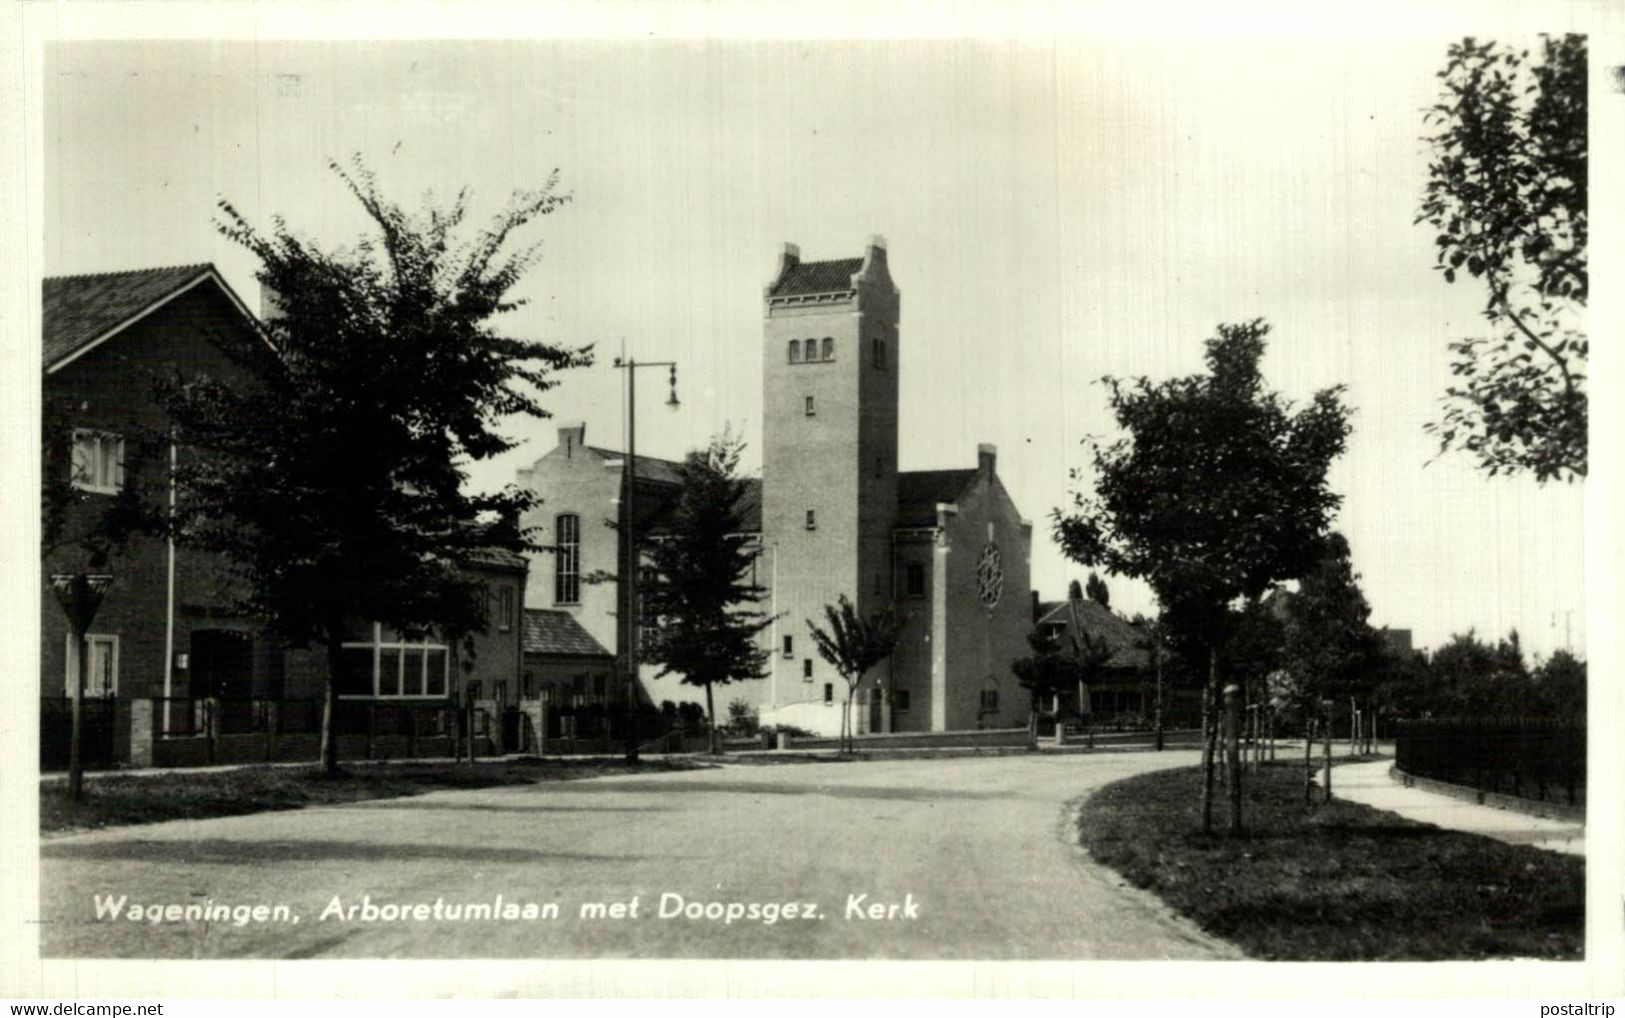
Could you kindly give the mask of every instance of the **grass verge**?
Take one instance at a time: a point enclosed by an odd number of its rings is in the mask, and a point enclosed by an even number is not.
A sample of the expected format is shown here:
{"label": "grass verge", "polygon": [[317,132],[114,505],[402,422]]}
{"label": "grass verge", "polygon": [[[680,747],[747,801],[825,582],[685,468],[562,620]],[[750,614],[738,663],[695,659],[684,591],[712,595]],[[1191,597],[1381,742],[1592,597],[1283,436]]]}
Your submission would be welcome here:
{"label": "grass verge", "polygon": [[179,819],[200,819],[416,795],[442,789],[471,789],[620,774],[692,769],[703,765],[679,759],[642,760],[636,766],[607,758],[494,760],[473,765],[449,763],[369,764],[344,768],[339,776],[327,777],[315,765],[298,767],[252,767],[220,772],[147,775],[98,775],[86,781],[83,801],[70,800],[65,783],[40,784],[40,831],[44,835]]}
{"label": "grass verge", "polygon": [[[1093,858],[1154,893],[1209,932],[1237,944],[1252,958],[1280,960],[1467,960],[1504,957],[1578,959],[1584,955],[1584,859],[1423,825],[1368,806],[1338,800],[1308,808],[1303,803],[1303,769],[1283,762],[1246,775],[1243,838],[1200,834],[1200,770],[1191,768],[1155,772],[1107,785],[1087,801],[1079,817],[1080,841]],[[1218,802],[1214,817],[1221,830],[1227,819],[1227,804]]]}

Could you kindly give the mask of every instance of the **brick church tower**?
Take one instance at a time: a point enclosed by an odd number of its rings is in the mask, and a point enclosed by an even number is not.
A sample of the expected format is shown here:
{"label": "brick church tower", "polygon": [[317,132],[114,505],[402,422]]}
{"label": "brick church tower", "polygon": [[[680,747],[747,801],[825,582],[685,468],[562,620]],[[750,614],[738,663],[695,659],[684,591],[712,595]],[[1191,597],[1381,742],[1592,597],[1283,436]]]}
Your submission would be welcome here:
{"label": "brick church tower", "polygon": [[845,694],[844,683],[814,650],[805,619],[822,622],[822,608],[845,593],[863,615],[893,601],[892,535],[897,513],[898,371],[900,295],[888,273],[885,240],[875,236],[861,258],[802,263],[796,245],[786,244],[776,279],[765,288],[762,525],[767,574],[759,579],[773,590],[770,610],[781,615],[774,640],[770,699],[780,704],[822,699],[831,683],[837,703]]}

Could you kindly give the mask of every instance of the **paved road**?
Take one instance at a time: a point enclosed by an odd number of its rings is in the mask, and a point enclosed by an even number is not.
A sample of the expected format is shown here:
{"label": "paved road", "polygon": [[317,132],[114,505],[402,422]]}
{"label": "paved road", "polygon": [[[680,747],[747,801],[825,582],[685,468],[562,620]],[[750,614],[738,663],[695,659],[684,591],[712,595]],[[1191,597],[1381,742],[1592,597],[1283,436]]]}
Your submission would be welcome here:
{"label": "paved road", "polygon": [[[745,766],[431,794],[413,798],[112,830],[49,840],[42,844],[42,953],[48,957],[588,957],[1134,959],[1237,957],[1234,948],[1210,938],[1086,859],[1076,845],[1074,818],[1079,800],[1104,783],[1155,768],[1195,762],[1191,752],[1135,752]],[[225,912],[208,921],[166,921],[169,906],[266,906],[267,922],[242,909],[240,925]],[[582,916],[582,906],[621,903],[628,913],[635,899],[638,915]],[[96,918],[96,897],[124,903],[118,918]],[[699,906],[699,915],[660,916],[664,908]],[[787,902],[815,916],[789,918]]]}

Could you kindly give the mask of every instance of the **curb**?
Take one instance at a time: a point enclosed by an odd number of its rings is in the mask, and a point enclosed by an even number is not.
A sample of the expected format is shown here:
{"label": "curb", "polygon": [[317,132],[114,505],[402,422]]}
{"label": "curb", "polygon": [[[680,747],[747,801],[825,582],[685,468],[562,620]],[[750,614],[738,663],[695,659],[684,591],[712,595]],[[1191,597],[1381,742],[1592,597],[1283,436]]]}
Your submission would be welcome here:
{"label": "curb", "polygon": [[1394,764],[1389,769],[1389,778],[1407,787],[1411,787],[1461,800],[1536,817],[1584,824],[1586,820],[1586,808],[1582,805],[1577,806],[1518,797],[1502,793],[1486,792],[1473,788],[1409,774]]}

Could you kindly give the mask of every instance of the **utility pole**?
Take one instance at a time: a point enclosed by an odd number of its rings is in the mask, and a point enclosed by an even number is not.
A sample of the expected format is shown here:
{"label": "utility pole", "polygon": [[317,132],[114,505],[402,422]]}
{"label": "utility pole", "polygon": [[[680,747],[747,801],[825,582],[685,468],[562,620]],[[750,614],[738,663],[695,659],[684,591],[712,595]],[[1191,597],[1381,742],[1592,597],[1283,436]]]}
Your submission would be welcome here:
{"label": "utility pole", "polygon": [[639,733],[635,727],[637,694],[639,609],[638,589],[641,558],[638,546],[636,507],[636,369],[647,367],[666,367],[669,371],[670,394],[666,406],[675,409],[680,405],[676,393],[676,363],[672,361],[638,363],[635,359],[617,357],[612,366],[626,371],[628,388],[627,411],[627,450],[623,468],[622,528],[626,550],[625,574],[620,587],[626,594],[624,606],[626,642],[626,762],[637,761]]}

